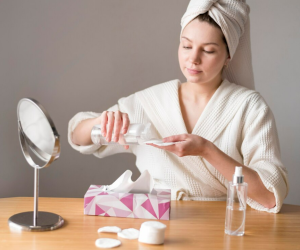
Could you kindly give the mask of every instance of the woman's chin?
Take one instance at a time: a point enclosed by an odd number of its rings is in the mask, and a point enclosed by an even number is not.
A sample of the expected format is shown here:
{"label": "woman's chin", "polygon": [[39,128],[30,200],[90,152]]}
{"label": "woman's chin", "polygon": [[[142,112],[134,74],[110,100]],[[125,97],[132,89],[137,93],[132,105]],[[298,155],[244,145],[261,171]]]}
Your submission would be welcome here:
{"label": "woman's chin", "polygon": [[192,77],[188,76],[187,79],[188,82],[193,83],[202,83],[206,81],[201,77]]}

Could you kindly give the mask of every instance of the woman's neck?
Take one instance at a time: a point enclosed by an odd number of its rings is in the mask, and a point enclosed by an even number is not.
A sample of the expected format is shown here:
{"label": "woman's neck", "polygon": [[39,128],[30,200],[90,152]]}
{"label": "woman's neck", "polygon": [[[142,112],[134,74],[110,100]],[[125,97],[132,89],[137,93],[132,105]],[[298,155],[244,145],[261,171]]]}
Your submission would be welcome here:
{"label": "woman's neck", "polygon": [[208,100],[210,99],[221,84],[223,80],[220,77],[220,79],[205,83],[195,83],[189,82],[183,83],[181,87],[182,93],[182,94],[192,102],[196,103],[200,101],[201,100]]}

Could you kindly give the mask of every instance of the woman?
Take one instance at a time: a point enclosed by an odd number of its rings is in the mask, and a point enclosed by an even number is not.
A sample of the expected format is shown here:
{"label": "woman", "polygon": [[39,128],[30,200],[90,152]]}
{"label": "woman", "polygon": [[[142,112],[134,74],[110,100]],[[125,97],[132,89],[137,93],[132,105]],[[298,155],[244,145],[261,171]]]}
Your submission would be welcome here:
{"label": "woman", "polygon": [[[83,153],[92,153],[99,158],[121,152],[132,152],[137,156],[136,164],[141,172],[147,169],[156,180],[156,187],[172,189],[172,199],[195,200],[226,200],[226,188],[231,180],[236,166],[242,166],[245,179],[249,186],[247,203],[253,208],[274,213],[279,212],[288,191],[287,172],[280,159],[279,143],[273,114],[259,93],[237,84],[243,84],[252,89],[253,79],[250,53],[248,6],[244,1],[230,0],[199,1],[192,0],[189,5],[182,19],[182,28],[178,53],[180,67],[188,82],[182,83],[176,80],[156,85],[119,100],[116,105],[101,113],[81,112],[74,116],[69,123],[69,142],[73,148]],[[164,142],[182,141],[170,146],[128,146],[121,147],[92,145],[90,134],[92,127],[97,124],[101,124],[102,130],[108,141],[118,141],[120,132],[126,134],[129,123],[153,123],[155,137],[163,138]],[[115,137],[111,139],[113,132]]]}

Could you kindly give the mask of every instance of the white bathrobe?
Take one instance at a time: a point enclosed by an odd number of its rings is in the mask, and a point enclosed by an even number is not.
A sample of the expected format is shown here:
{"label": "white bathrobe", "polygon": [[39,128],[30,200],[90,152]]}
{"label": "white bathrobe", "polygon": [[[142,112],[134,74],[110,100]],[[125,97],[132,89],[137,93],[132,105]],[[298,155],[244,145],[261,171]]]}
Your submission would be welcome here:
{"label": "white bathrobe", "polygon": [[[192,132],[212,142],[225,153],[242,164],[255,170],[268,190],[274,193],[276,200],[275,208],[268,209],[250,198],[246,201],[252,208],[275,213],[279,211],[288,191],[287,171],[281,162],[278,137],[274,117],[272,112],[258,92],[232,83],[225,79],[209,101],[197,122]],[[87,112],[82,112],[77,114],[70,120],[68,138],[69,142],[74,149],[85,154],[93,154],[100,158],[120,152],[130,152],[136,155],[136,165],[141,172],[147,169],[155,180],[156,187],[171,188],[172,192],[172,199],[193,200],[226,200],[228,181],[212,165],[203,158],[198,156],[189,156],[181,157],[164,150],[145,145],[131,145],[129,150],[125,150],[122,146],[115,145],[111,146],[77,146],[71,141],[72,132],[81,121],[90,118],[98,117],[101,113]],[[131,123],[152,123],[155,137],[162,138],[173,135],[187,133],[184,121],[181,112],[178,95],[178,88],[181,84],[179,80],[173,80],[165,83],[159,84],[121,99],[112,107],[108,110],[128,113]]]}

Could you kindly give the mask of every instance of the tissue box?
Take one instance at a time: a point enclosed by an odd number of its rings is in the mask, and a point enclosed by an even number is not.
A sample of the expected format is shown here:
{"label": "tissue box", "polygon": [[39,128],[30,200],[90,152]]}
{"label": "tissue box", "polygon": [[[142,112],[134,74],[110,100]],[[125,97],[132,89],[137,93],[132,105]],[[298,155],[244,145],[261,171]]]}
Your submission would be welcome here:
{"label": "tissue box", "polygon": [[91,185],[88,190],[84,196],[84,214],[90,215],[94,215],[132,218],[158,219],[161,220],[169,220],[170,216],[171,189],[157,189],[153,188],[152,192],[149,194],[123,193],[119,193],[111,191],[106,191],[105,186],[97,185]]}

